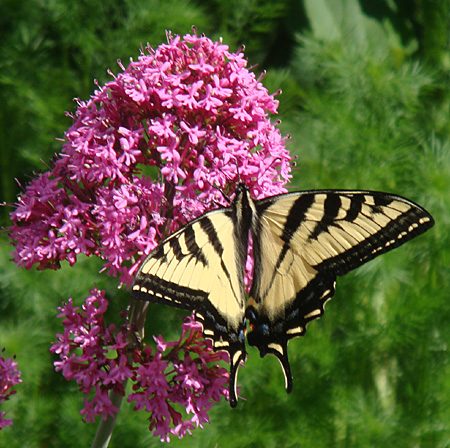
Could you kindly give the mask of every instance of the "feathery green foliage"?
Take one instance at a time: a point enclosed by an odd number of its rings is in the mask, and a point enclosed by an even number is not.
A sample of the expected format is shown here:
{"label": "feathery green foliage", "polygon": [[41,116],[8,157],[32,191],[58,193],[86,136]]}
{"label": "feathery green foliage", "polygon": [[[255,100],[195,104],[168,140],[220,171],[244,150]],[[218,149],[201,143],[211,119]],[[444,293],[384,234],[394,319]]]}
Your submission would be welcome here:
{"label": "feathery green foliage", "polygon": [[[252,62],[259,62],[268,72],[264,82],[272,92],[282,87],[280,110],[283,130],[291,134],[290,150],[298,156],[298,169],[292,184],[296,189],[327,188],[377,189],[401,194],[425,206],[436,219],[436,226],[424,236],[338,280],[337,292],[322,319],[311,324],[305,336],[289,345],[295,391],[286,396],[279,364],[271,356],[263,359],[250,347],[248,360],[240,372],[241,395],[248,399],[232,411],[225,401],[211,412],[211,424],[191,437],[171,442],[175,446],[346,448],[387,446],[445,448],[450,440],[450,302],[447,295],[450,288],[450,131],[448,68],[449,53],[444,16],[431,13],[430,3],[444,9],[443,2],[419,1],[416,16],[403,10],[401,1],[378,2],[378,9],[363,1],[304,0],[301,7],[289,1],[204,2],[183,0],[130,2],[47,2],[31,0],[19,6],[5,1],[0,8],[4,33],[0,46],[1,152],[1,200],[12,202],[18,191],[12,178],[26,182],[26,176],[59,149],[61,143],[55,141],[71,123],[62,113],[73,108],[71,97],[87,98],[93,88],[93,78],[105,81],[108,66],[114,71],[116,58],[136,57],[139,44],[163,42],[165,28],[183,34],[193,25],[212,37],[222,36],[234,49],[245,43]],[[82,400],[74,385],[66,382],[54,370],[48,349],[60,327],[55,308],[70,296],[78,305],[94,283],[106,288],[111,300],[110,320],[120,322],[117,312],[128,304],[128,295],[98,273],[98,263],[90,259],[56,272],[23,272],[7,260],[10,249],[2,237],[0,271],[0,348],[5,346],[9,355],[16,354],[23,381],[14,397],[6,403],[13,426],[0,431],[0,446],[19,447],[89,446],[97,426],[83,424],[78,413]],[[161,443],[148,432],[145,418],[123,402],[111,446],[157,447]],[[156,325],[146,331],[173,336],[183,313],[153,305]],[[281,64],[277,51],[287,56]]]}

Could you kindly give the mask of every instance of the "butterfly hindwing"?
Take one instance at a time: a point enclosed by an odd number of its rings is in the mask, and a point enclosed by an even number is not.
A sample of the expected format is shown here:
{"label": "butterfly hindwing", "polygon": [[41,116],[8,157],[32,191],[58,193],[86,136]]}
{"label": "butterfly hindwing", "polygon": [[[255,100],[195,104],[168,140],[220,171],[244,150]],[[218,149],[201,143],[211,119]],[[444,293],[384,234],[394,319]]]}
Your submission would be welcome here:
{"label": "butterfly hindwing", "polygon": [[133,299],[155,302],[194,311],[196,318],[203,326],[204,337],[211,339],[216,350],[223,350],[229,353],[231,366],[230,379],[234,386],[230,388],[230,401],[236,401],[235,392],[236,375],[239,363],[245,359],[244,313],[245,303],[242,262],[238,258],[238,250],[234,235],[234,219],[230,209],[221,209],[203,215],[166,239],[150,254],[139,269],[132,288]]}
{"label": "butterfly hindwing", "polygon": [[342,275],[375,257],[396,247],[422,233],[433,225],[433,219],[425,210],[408,200],[384,193],[325,190],[285,194],[256,202],[257,223],[253,233],[254,278],[246,313],[254,330],[248,335],[249,344],[258,347],[261,356],[270,353],[276,355],[283,367],[288,393],[292,387],[292,378],[287,353],[287,343],[291,338],[301,336],[305,333],[307,323],[323,315],[325,303],[334,295],[336,276]]}

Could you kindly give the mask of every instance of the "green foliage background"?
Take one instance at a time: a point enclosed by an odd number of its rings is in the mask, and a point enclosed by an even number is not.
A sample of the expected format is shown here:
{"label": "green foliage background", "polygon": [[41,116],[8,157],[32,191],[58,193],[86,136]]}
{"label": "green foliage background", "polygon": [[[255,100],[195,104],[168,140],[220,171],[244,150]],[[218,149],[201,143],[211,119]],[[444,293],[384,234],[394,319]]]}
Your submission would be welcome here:
{"label": "green foliage background", "polygon": [[[71,124],[63,112],[76,110],[72,97],[87,98],[95,87],[92,80],[108,81],[107,68],[117,73],[116,59],[137,58],[140,45],[150,42],[154,47],[164,41],[166,28],[179,35],[190,31],[192,25],[215,40],[221,36],[233,51],[244,43],[251,65],[258,64],[254,71],[267,71],[264,83],[272,93],[281,88],[279,115],[283,132],[291,134],[289,149],[299,157],[293,185],[299,189],[322,188],[380,189],[401,194],[424,205],[436,218],[436,227],[422,237],[338,280],[337,292],[322,319],[311,324],[304,338],[294,340],[289,347],[294,380],[294,393],[285,395],[281,371],[275,358],[260,359],[257,352],[250,348],[248,361],[240,373],[241,396],[246,397],[233,411],[225,401],[211,411],[211,424],[180,441],[172,440],[175,447],[265,447],[344,448],[381,446],[439,448],[450,447],[450,365],[448,353],[450,341],[450,188],[449,97],[450,92],[449,3],[445,0],[212,0],[70,1],[28,0],[20,3],[6,0],[0,3],[1,38],[0,43],[0,201],[12,203],[19,190],[14,178],[23,183],[62,147],[57,140]],[[15,425],[0,431],[0,447],[79,447],[91,445],[97,426],[83,424],[78,413],[83,401],[75,386],[54,372],[48,348],[62,328],[56,316],[56,307],[70,296],[79,304],[95,284],[106,290],[111,301],[110,321],[128,304],[127,291],[117,291],[115,281],[100,274],[97,260],[87,259],[57,272],[18,271],[9,260],[10,248],[4,235],[0,236],[0,344],[9,356],[17,355],[23,381],[16,395],[4,406]],[[111,447],[149,447],[161,444],[148,432],[144,414],[137,414],[124,402],[113,436]],[[175,338],[182,313],[156,305],[147,332]],[[7,208],[2,208],[2,224],[8,225]]]}

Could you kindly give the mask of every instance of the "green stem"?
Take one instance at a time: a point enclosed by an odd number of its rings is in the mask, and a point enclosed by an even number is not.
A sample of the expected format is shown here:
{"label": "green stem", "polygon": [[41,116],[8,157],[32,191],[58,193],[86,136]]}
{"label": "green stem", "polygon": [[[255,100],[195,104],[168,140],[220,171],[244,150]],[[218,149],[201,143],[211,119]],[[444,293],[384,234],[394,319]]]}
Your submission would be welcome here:
{"label": "green stem", "polygon": [[[109,444],[118,413],[118,412],[113,416],[108,416],[106,420],[101,420],[98,427],[94,440],[90,448],[107,448]],[[111,391],[110,394],[110,398],[113,406],[117,407],[119,410],[123,398],[122,396]],[[126,379],[124,382],[124,389],[125,389],[127,381]]]}
{"label": "green stem", "polygon": [[[132,348],[136,343],[136,338],[140,342],[144,336],[144,331],[145,319],[148,306],[148,302],[137,302],[133,304],[133,308],[130,314],[130,318],[129,323],[132,333],[130,344]],[[100,422],[93,442],[90,448],[107,448],[109,444],[118,414],[118,412],[112,416],[108,416],[105,421],[103,418]],[[115,393],[112,389],[109,394],[113,406],[119,409],[123,399],[123,396]],[[127,354],[128,360],[131,364],[132,362],[131,354]],[[124,380],[123,389],[126,390],[127,380]]]}

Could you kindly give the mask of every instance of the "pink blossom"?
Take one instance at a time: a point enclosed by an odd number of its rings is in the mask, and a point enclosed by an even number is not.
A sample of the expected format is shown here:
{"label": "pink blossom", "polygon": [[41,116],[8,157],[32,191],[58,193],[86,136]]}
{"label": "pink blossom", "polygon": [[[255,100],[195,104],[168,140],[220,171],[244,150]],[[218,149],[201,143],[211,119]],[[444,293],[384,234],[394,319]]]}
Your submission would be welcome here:
{"label": "pink blossom", "polygon": [[[154,436],[159,437],[161,441],[170,441],[170,434],[181,438],[197,427],[203,427],[203,423],[209,423],[208,412],[211,407],[223,397],[228,398],[228,373],[226,369],[218,366],[217,362],[225,357],[222,353],[213,353],[211,341],[202,339],[201,325],[194,321],[194,316],[190,316],[182,326],[183,330],[180,340],[173,342],[165,342],[162,336],[155,338],[157,345],[155,354],[148,347],[140,353],[134,352],[134,362],[140,366],[136,368],[133,389],[134,393],[128,397],[128,401],[135,401],[134,409],[149,412],[150,430],[154,431]],[[185,409],[186,416],[175,410],[173,406],[176,402]]]}
{"label": "pink blossom", "polygon": [[[191,315],[182,326],[182,334],[179,340],[170,342],[164,340],[162,336],[155,337],[156,351],[149,347],[145,348],[141,351],[132,351],[132,360],[128,358],[128,330],[122,328],[117,331],[114,325],[105,326],[103,314],[107,311],[108,303],[104,296],[104,292],[94,289],[81,307],[74,307],[71,299],[61,307],[59,317],[63,319],[64,333],[57,335],[58,340],[49,350],[59,356],[60,360],[55,362],[56,371],[61,371],[67,380],[74,379],[85,396],[84,407],[80,412],[87,422],[94,422],[99,415],[104,419],[118,412],[109,397],[110,389],[121,395],[125,395],[124,385],[126,380],[133,379],[133,393],[128,396],[128,401],[135,401],[134,409],[150,413],[149,427],[160,440],[170,440],[170,435],[181,437],[208,422],[207,413],[214,403],[220,401],[222,397],[228,398],[228,371],[216,364],[225,358],[224,353],[213,353],[211,341],[202,339],[201,325]],[[176,402],[187,409],[185,416],[172,407]]]}
{"label": "pink blossom", "polygon": [[[71,299],[61,307],[59,317],[63,319],[64,333],[57,336],[58,341],[51,346],[50,351],[58,355],[62,361],[55,361],[55,367],[57,371],[62,371],[63,375],[67,380],[74,379],[83,393],[87,396],[93,392],[95,396],[90,400],[85,396],[85,407],[80,413],[85,416],[87,421],[95,421],[95,417],[100,415],[104,418],[119,411],[112,404],[107,392],[112,389],[117,393],[124,395],[124,381],[133,376],[132,368],[127,359],[124,352],[128,344],[126,334],[121,330],[117,331],[114,325],[105,326],[103,315],[107,311],[108,303],[104,296],[104,292],[94,289],[81,308],[74,307]],[[108,353],[116,351],[118,355],[112,360]]]}
{"label": "pink blossom", "polygon": [[4,428],[5,427],[10,426],[13,424],[13,420],[11,419],[6,419],[5,417],[6,413],[7,412],[3,411],[1,412],[0,413],[0,430]]}
{"label": "pink blossom", "polygon": [[[0,360],[0,404],[7,400],[17,392],[13,387],[22,382],[20,378],[21,372],[17,369],[18,363],[11,358],[4,358],[3,354],[5,350],[4,348],[1,353]],[[5,419],[6,413],[7,412],[3,411],[0,414],[0,430],[5,427],[13,424],[12,419]]]}
{"label": "pink blossom", "polygon": [[[120,72],[109,82],[97,89],[88,101],[78,101],[78,108],[73,117],[74,123],[66,133],[64,146],[49,171],[32,180],[26,187],[11,215],[10,239],[15,248],[12,255],[17,264],[28,269],[37,264],[39,269],[58,268],[64,259],[73,265],[80,254],[100,256],[104,261],[104,270],[129,286],[139,264],[161,239],[217,202],[227,205],[218,189],[233,189],[238,179],[250,185],[256,197],[279,193],[290,176],[289,154],[285,147],[285,139],[270,121],[268,113],[276,113],[278,103],[248,68],[243,53],[231,53],[226,45],[195,34],[183,38],[168,36],[168,43],[153,49],[149,47],[139,57]],[[146,166],[155,166],[164,178],[150,178],[143,173]]]}

